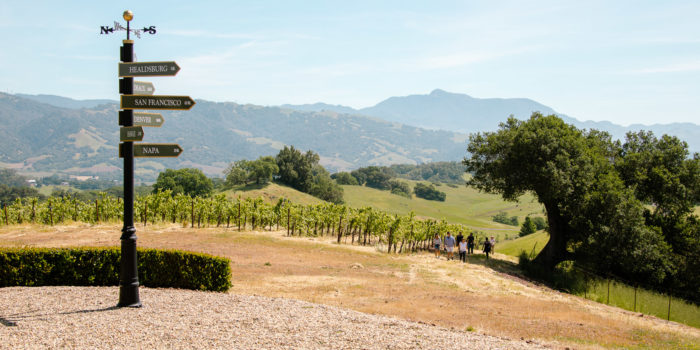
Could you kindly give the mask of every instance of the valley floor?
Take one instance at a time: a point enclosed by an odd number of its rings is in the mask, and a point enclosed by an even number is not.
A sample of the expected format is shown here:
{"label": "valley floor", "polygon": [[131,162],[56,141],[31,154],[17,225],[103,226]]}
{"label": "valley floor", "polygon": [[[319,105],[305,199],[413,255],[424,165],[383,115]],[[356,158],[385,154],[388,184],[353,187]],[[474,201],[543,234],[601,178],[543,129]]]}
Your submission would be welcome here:
{"label": "valley floor", "polygon": [[[138,244],[142,247],[182,249],[229,257],[232,261],[233,287],[229,294],[288,298],[435,325],[455,332],[481,334],[510,339],[516,342],[532,341],[557,348],[593,349],[598,348],[700,348],[700,330],[687,326],[611,307],[535,285],[516,276],[514,262],[497,259],[484,260],[483,256],[470,256],[468,264],[436,258],[431,254],[387,255],[376,248],[334,244],[331,238],[286,237],[286,232],[238,232],[233,229],[214,228],[192,229],[174,225],[137,226]],[[0,228],[0,246],[119,246],[120,225],[99,225],[75,224],[54,227],[23,225]],[[116,293],[104,301],[106,307],[116,303],[117,297]],[[147,311],[149,303],[150,290],[141,297]],[[0,318],[7,318],[4,312],[0,310]]]}

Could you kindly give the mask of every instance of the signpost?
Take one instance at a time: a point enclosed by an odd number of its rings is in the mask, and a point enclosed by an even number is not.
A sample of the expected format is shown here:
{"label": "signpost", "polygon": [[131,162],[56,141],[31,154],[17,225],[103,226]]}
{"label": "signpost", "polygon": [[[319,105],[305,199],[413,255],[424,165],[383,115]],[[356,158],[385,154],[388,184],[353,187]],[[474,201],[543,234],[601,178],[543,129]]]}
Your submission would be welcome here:
{"label": "signpost", "polygon": [[158,113],[134,112],[133,115],[133,125],[137,126],[154,127],[160,127],[164,122],[162,115]]}
{"label": "signpost", "polygon": [[130,77],[153,76],[174,76],[179,72],[180,68],[174,61],[167,61],[163,62],[131,62],[119,63],[119,77]]}
{"label": "signpost", "polygon": [[150,109],[173,110],[190,110],[196,103],[188,96],[174,96],[156,95],[152,96],[146,95],[121,95],[121,109]]}
{"label": "signpost", "polygon": [[130,22],[133,18],[133,13],[127,10],[122,14],[127,23],[126,29],[116,21],[113,27],[101,26],[101,34],[108,34],[125,29],[127,36],[120,49],[119,78],[119,91],[121,95],[121,109],[119,113],[120,136],[119,157],[124,158],[124,222],[121,238],[121,257],[119,279],[120,286],[118,307],[141,307],[137,263],[136,243],[137,239],[134,224],[134,157],[178,157],[184,150],[177,144],[133,144],[144,139],[143,126],[160,127],[164,121],[162,115],[155,113],[135,113],[133,109],[190,110],[196,103],[188,96],[152,96],[154,92],[153,84],[149,82],[134,82],[134,77],[147,76],[174,76],[181,68],[173,61],[157,62],[134,62],[133,40],[130,40],[130,33],[134,33],[139,39],[142,33],[156,34],[155,25],[136,30],[130,29]]}
{"label": "signpost", "polygon": [[133,90],[136,94],[147,95],[152,95],[155,91],[155,89],[153,83],[149,82],[138,81],[134,81],[133,84]]}

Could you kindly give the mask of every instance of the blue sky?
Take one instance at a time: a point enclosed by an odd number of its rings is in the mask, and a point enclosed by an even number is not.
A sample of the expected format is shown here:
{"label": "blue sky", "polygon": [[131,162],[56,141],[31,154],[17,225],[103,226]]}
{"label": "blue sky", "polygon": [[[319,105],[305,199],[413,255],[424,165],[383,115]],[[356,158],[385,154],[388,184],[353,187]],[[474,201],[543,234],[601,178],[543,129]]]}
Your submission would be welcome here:
{"label": "blue sky", "polygon": [[621,124],[687,122],[700,122],[700,1],[232,1],[69,1],[0,1],[0,33],[4,44],[0,54],[0,91],[12,93],[53,94],[79,99],[98,98],[118,99],[117,74],[118,51],[125,32],[100,36],[100,26],[113,24],[127,8],[134,12],[133,27],[156,26],[157,34],[136,39],[135,51],[139,61],[175,60],[182,69],[176,77],[150,78],[159,94],[189,95],[197,99],[269,105],[323,102],[360,108],[370,106],[392,96],[426,94],[436,88],[481,98],[498,97],[521,97],[533,99],[580,120],[608,120]]}

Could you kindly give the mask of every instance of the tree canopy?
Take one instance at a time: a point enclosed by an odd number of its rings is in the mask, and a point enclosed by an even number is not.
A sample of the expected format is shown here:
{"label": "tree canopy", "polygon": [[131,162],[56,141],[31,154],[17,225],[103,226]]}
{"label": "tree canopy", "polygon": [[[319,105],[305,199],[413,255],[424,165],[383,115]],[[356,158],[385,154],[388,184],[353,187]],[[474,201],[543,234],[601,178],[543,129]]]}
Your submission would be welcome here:
{"label": "tree canopy", "polygon": [[468,145],[469,156],[463,162],[472,176],[468,184],[486,192],[501,194],[504,199],[513,201],[526,192],[532,192],[545,207],[551,239],[535,259],[537,263],[552,270],[561,261],[571,260],[599,271],[612,272],[624,277],[662,281],[673,272],[668,258],[670,249],[661,232],[645,225],[643,202],[636,197],[634,189],[627,187],[615,166],[615,162],[621,155],[619,143],[613,142],[609,134],[594,130],[584,131],[567,124],[555,115],[544,116],[535,112],[528,121],[520,121],[512,117],[500,125],[498,131],[473,134]]}
{"label": "tree canopy", "polygon": [[279,181],[303,192],[309,192],[313,184],[313,167],[318,164],[320,158],[317,154],[310,150],[305,153],[303,153],[292,146],[289,147],[285,146],[275,157],[279,171]]}
{"label": "tree canopy", "polygon": [[173,195],[180,193],[195,197],[195,196],[208,197],[213,191],[213,185],[211,179],[205,176],[201,170],[193,168],[184,168],[178,170],[168,169],[160,173],[153,187],[153,193],[169,189]]}

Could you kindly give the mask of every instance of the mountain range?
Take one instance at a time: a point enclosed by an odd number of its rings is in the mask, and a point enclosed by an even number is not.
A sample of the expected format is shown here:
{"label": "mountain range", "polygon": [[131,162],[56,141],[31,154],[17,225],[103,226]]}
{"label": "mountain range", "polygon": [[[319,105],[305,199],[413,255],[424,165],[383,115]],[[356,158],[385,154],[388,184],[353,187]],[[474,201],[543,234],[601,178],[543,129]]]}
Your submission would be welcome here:
{"label": "mountain range", "polygon": [[[200,100],[191,111],[162,112],[166,123],[160,128],[145,128],[144,142],[178,142],[185,150],[179,158],[141,158],[136,161],[136,176],[143,181],[152,181],[164,168],[197,167],[211,175],[221,176],[227,164],[240,159],[254,159],[262,155],[274,155],[285,145],[292,145],[301,150],[312,150],[321,156],[321,163],[331,171],[348,170],[368,165],[382,165],[452,160],[460,160],[465,156],[468,133],[495,130],[510,114],[524,120],[534,111],[557,115],[580,128],[606,130],[617,138],[623,138],[626,131],[651,130],[657,135],[672,134],[688,142],[690,151],[700,151],[700,126],[689,123],[620,126],[609,122],[583,122],[559,113],[544,105],[530,99],[481,99],[434,89],[430,94],[390,98],[372,107],[357,110],[350,107],[320,103],[308,105],[262,106]],[[116,157],[120,131],[117,123],[118,103],[111,100],[93,100],[79,101],[53,95],[12,95],[0,93],[0,166],[17,168],[20,172],[41,174],[56,173],[91,175],[120,178],[121,161]]]}
{"label": "mountain range", "polygon": [[499,123],[505,121],[508,116],[512,115],[521,120],[527,119],[535,110],[545,115],[556,114],[568,123],[582,129],[594,129],[608,131],[614,138],[624,140],[626,132],[644,130],[651,131],[658,136],[665,134],[676,136],[688,143],[691,152],[700,152],[700,125],[688,123],[655,124],[651,125],[635,124],[624,126],[607,121],[580,121],[567,115],[560,113],[545,105],[527,98],[475,98],[465,94],[452,93],[437,89],[426,95],[412,95],[400,97],[391,97],[371,107],[356,109],[340,105],[332,105],[321,103],[301,105],[282,105],[287,108],[305,111],[334,111],[340,113],[365,115],[380,118],[388,121],[406,124],[429,129],[451,130],[456,132],[467,133],[496,130]]}

